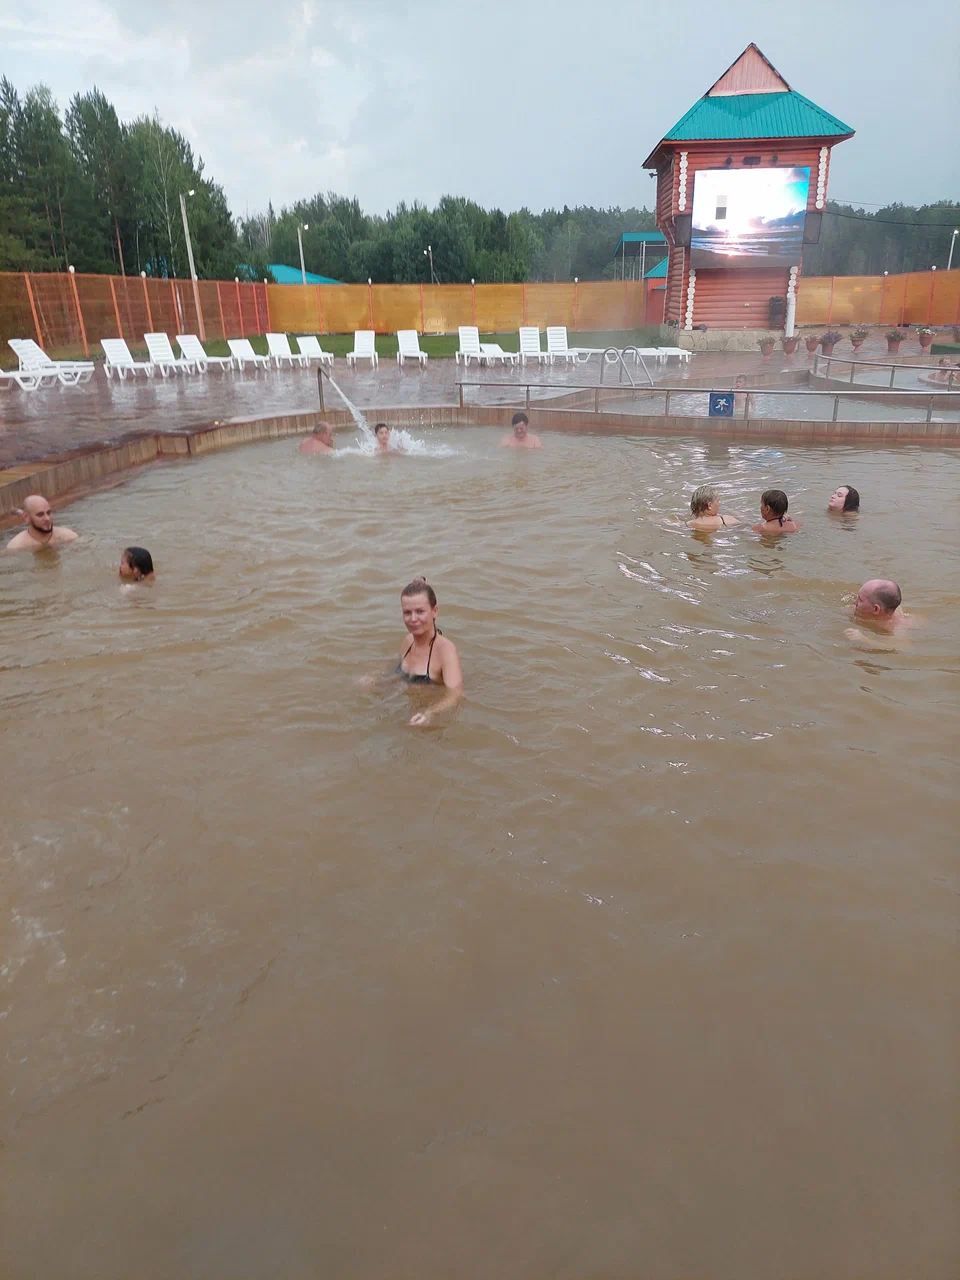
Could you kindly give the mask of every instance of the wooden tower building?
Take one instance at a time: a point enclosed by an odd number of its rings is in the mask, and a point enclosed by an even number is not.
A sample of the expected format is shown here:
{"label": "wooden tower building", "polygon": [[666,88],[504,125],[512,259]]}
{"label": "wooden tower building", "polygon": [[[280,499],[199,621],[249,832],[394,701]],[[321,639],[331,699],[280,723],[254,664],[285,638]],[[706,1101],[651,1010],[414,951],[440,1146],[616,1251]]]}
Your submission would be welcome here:
{"label": "wooden tower building", "polygon": [[710,330],[792,328],[796,279],[801,267],[802,243],[816,243],[825,206],[831,148],[854,134],[851,128],[792,89],[754,44],[750,44],[731,66],[658,143],[643,166],[657,172],[656,222],[667,240],[669,256],[664,317],[686,331],[703,324]]}

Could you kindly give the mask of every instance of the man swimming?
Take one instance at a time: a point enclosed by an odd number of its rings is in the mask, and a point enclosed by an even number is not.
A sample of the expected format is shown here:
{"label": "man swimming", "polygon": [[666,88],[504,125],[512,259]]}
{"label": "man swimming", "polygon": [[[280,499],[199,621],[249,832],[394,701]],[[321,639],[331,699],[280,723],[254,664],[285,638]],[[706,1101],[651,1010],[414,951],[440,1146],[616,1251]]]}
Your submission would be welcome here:
{"label": "man swimming", "polygon": [[[872,579],[861,585],[854,602],[853,611],[855,619],[867,623],[875,630],[889,634],[895,634],[917,625],[918,619],[902,613],[902,593],[897,583],[891,580]],[[855,627],[850,627],[845,633],[849,639],[868,639]]]}
{"label": "man swimming", "polygon": [[43,495],[30,495],[24,501],[21,511],[27,528],[15,536],[7,545],[6,551],[37,550],[47,547],[65,545],[78,539],[78,535],[67,527],[54,527],[51,505]]}
{"label": "man swimming", "polygon": [[528,427],[529,420],[526,414],[522,412],[518,412],[513,416],[511,424],[513,429],[511,433],[506,434],[499,440],[499,447],[506,447],[530,449],[542,448],[542,443],[537,436],[529,432]]}
{"label": "man swimming", "polygon": [[374,429],[377,453],[398,452],[403,452],[402,445],[393,445],[391,442],[391,429],[386,423],[377,423]]}
{"label": "man swimming", "polygon": [[859,514],[860,496],[858,490],[851,486],[842,485],[837,488],[828,501],[828,510],[834,512],[845,514]]}
{"label": "man swimming", "polygon": [[335,451],[332,427],[327,422],[320,422],[315,427],[312,434],[300,443],[298,452],[305,454],[318,453],[331,453]]}

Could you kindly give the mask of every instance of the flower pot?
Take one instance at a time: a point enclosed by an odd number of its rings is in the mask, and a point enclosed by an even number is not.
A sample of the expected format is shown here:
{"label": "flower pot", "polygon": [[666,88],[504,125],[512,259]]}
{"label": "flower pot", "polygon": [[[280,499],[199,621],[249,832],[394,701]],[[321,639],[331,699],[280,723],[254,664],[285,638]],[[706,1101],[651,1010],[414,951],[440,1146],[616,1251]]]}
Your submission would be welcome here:
{"label": "flower pot", "polygon": [[800,340],[797,336],[783,339],[783,345],[784,353],[789,356],[796,352]]}
{"label": "flower pot", "polygon": [[920,345],[922,351],[926,351],[932,344],[935,334],[922,334],[918,336]]}
{"label": "flower pot", "polygon": [[898,353],[900,348],[900,340],[887,338],[887,344],[888,354],[892,354],[894,355]]}
{"label": "flower pot", "polygon": [[863,339],[851,339],[852,346],[855,353],[860,351],[864,341]]}
{"label": "flower pot", "polygon": [[768,342],[761,342],[760,347],[761,353],[764,358],[769,358],[774,348],[774,343],[772,340]]}
{"label": "flower pot", "polygon": [[824,356],[831,356],[834,350],[835,343],[829,343],[825,342],[821,344],[821,351]]}
{"label": "flower pot", "polygon": [[819,339],[813,337],[805,339],[806,350],[810,353],[814,353],[819,345]]}

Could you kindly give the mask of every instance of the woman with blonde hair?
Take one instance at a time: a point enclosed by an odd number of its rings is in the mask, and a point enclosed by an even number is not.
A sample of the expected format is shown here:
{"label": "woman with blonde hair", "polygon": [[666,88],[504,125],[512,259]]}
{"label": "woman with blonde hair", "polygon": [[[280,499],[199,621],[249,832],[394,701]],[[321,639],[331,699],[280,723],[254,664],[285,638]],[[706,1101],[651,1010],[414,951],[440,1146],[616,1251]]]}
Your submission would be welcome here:
{"label": "woman with blonde hair", "polygon": [[720,510],[720,498],[715,488],[709,485],[702,485],[695,490],[691,498],[690,506],[693,518],[687,522],[687,527],[696,530],[711,531],[736,525],[740,522],[739,517],[733,514],[721,515]]}

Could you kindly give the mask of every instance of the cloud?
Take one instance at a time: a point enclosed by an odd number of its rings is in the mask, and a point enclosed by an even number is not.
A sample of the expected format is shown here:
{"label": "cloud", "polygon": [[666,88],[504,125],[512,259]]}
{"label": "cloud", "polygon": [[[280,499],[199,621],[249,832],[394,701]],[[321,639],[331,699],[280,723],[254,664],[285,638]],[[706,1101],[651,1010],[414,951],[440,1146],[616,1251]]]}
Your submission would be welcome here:
{"label": "cloud", "polygon": [[[752,39],[797,89],[855,126],[858,137],[836,150],[830,194],[867,201],[927,202],[957,191],[960,168],[949,117],[933,99],[935,88],[954,81],[959,14],[949,9],[938,17],[938,36],[913,63],[902,56],[899,2],[876,0],[866,25],[859,10],[827,0],[807,0],[801,14],[758,0],[727,8],[708,39],[670,23],[670,12],[620,0],[592,10],[580,0],[486,0],[482,6],[442,6],[422,0],[354,0],[349,9],[325,0],[266,6],[259,0],[174,0],[161,7],[134,6],[126,0],[46,0],[41,20],[15,0],[0,0],[0,47],[17,62],[4,68],[22,90],[44,80],[64,107],[74,93],[98,84],[126,119],[158,109],[165,122],[182,131],[239,214],[337,188],[375,213],[416,198],[433,204],[444,193],[462,194],[506,209],[569,204],[651,204],[652,184],[639,166],[652,146]],[[925,120],[922,146],[913,126],[919,116]]]}

